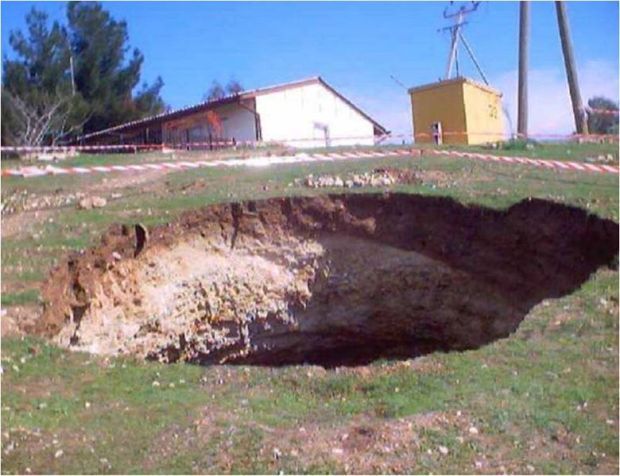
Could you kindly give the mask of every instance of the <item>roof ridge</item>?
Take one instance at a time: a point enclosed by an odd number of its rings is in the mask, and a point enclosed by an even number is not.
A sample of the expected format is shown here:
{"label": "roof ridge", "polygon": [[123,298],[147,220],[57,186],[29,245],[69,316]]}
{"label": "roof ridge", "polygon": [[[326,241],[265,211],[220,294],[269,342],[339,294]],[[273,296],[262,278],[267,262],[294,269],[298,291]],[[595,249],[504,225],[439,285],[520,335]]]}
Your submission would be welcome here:
{"label": "roof ridge", "polygon": [[318,83],[324,86],[363,116],[384,133],[388,131],[370,116],[357,106],[328,83],[319,75],[251,90],[245,90],[238,93],[228,95],[216,100],[206,101],[202,101],[193,105],[187,106],[170,111],[166,111],[140,119],[120,124],[104,129],[80,136],[77,140],[82,140],[87,139],[125,128],[139,126],[150,122],[188,112],[194,109],[199,110],[203,107],[224,105],[237,99],[252,98],[279,89],[286,89],[305,84]]}

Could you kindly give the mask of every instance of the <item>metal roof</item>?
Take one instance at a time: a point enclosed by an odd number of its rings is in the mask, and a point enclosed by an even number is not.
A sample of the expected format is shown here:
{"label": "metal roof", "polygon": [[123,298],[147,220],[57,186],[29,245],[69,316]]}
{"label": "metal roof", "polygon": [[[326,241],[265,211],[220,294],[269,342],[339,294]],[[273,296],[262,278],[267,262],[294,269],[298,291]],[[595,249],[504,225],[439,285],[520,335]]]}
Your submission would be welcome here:
{"label": "metal roof", "polygon": [[502,93],[496,89],[488,85],[481,83],[470,78],[464,77],[457,77],[450,79],[444,80],[440,80],[436,82],[422,85],[408,89],[409,93],[417,92],[425,90],[434,89],[453,84],[462,83],[466,83],[474,86],[487,92],[500,96],[502,96]]}
{"label": "metal roof", "polygon": [[132,121],[81,136],[78,140],[84,140],[98,136],[112,133],[156,123],[160,121],[173,119],[205,110],[207,110],[224,105],[239,102],[244,99],[250,99],[262,95],[282,90],[294,88],[310,84],[321,84],[367,119],[383,134],[389,132],[385,128],[327,83],[319,76],[304,79],[272,86],[245,91],[219,99],[210,101],[205,101],[194,105]]}

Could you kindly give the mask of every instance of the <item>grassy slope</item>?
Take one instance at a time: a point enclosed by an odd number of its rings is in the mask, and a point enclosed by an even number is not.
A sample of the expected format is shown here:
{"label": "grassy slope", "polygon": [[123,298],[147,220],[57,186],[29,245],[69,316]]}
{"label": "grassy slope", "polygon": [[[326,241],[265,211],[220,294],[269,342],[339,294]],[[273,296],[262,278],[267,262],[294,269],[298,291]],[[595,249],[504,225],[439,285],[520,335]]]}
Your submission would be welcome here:
{"label": "grassy slope", "polygon": [[[365,369],[268,368],[169,366],[123,359],[107,359],[66,352],[33,338],[3,340],[2,356],[2,472],[24,472],[28,466],[33,472],[324,472],[329,471],[432,472],[616,472],[618,463],[618,270],[601,270],[574,295],[543,303],[533,310],[513,337],[478,350],[462,353],[436,354],[411,362],[379,362]],[[91,245],[107,225],[116,221],[164,222],[183,209],[223,200],[317,192],[287,185],[295,179],[309,174],[370,170],[380,164],[419,168],[427,173],[425,184],[395,188],[407,192],[452,196],[463,201],[503,208],[531,195],[583,206],[603,216],[618,220],[618,177],[564,173],[454,159],[424,158],[325,163],[260,169],[203,169],[166,175],[171,193],[126,196],[100,210],[61,212],[41,225],[35,238],[2,240],[2,268],[3,306],[37,300],[36,289],[47,268],[67,250]],[[342,435],[360,428],[372,429],[360,448],[346,448],[343,454],[330,451],[343,444]],[[20,182],[20,187],[45,187],[46,178]],[[404,421],[411,426],[407,433],[393,429]],[[399,441],[396,446],[385,443],[393,433]],[[437,418],[431,426],[424,423],[426,418]],[[202,187],[186,188],[197,180]],[[437,450],[441,446],[449,451],[445,456]],[[298,434],[302,426],[311,436]]]}

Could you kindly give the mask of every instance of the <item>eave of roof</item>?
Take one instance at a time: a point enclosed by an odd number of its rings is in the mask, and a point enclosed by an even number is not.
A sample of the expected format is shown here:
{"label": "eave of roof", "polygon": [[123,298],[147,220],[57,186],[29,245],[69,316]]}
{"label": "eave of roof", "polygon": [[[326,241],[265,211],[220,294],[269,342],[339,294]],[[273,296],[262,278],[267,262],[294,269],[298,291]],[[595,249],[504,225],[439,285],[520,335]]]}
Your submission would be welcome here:
{"label": "eave of roof", "polygon": [[240,95],[232,95],[217,100],[204,102],[172,111],[165,112],[138,120],[132,121],[91,133],[81,136],[80,139],[87,139],[101,135],[109,134],[118,131],[131,129],[137,127],[146,126],[164,119],[173,119],[198,112],[204,109],[209,109],[223,105],[236,102],[239,100]]}
{"label": "eave of roof", "polygon": [[321,84],[359,113],[372,123],[375,128],[382,134],[388,133],[387,129],[381,125],[348,99],[331,86],[319,76],[318,76],[291,82],[252,90],[245,91],[216,100],[212,101],[208,101],[176,110],[159,114],[138,120],[128,122],[99,131],[94,132],[80,137],[81,140],[86,140],[90,138],[143,126],[163,120],[173,119],[179,117],[214,108],[227,104],[238,102],[244,99],[251,99],[261,95],[302,86],[309,84]]}

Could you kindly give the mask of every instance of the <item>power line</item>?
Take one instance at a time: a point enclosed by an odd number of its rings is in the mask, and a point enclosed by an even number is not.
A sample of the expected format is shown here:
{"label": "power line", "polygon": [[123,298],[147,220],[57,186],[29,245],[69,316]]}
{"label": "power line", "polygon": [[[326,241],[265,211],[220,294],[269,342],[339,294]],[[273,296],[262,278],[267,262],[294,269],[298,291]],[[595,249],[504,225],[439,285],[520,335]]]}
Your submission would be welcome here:
{"label": "power line", "polygon": [[393,75],[390,75],[390,78],[398,85],[407,91],[408,91],[408,88],[399,80]]}

